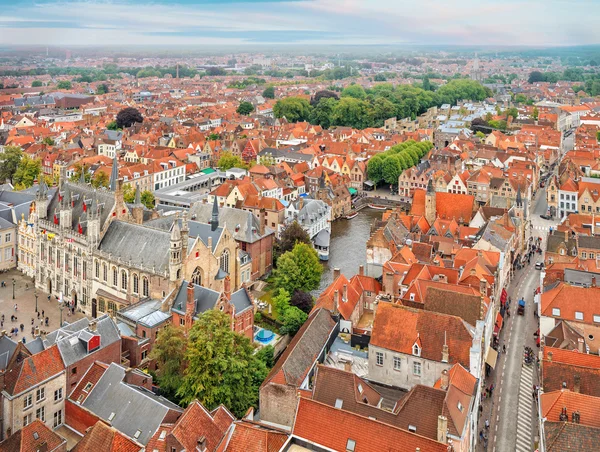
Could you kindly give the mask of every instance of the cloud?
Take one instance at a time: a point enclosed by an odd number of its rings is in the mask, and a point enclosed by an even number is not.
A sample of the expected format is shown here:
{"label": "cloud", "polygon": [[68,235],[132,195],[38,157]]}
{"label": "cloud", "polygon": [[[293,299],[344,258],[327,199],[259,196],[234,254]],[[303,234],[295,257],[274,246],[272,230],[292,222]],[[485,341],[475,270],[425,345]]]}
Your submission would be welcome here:
{"label": "cloud", "polygon": [[0,44],[93,45],[137,44],[152,45],[193,45],[273,43],[350,44],[396,44],[403,43],[437,45],[561,45],[592,44],[600,42],[600,30],[593,25],[600,19],[600,2],[592,0],[566,1],[560,0],[409,0],[111,0],[16,0],[5,6],[0,14]]}

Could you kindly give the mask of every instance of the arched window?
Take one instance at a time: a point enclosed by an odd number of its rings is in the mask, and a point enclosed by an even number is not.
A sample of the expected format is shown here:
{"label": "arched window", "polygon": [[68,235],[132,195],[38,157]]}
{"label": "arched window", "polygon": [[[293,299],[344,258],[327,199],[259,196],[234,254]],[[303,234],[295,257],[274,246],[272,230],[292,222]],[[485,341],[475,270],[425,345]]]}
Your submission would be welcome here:
{"label": "arched window", "polygon": [[133,274],[133,293],[138,294],[139,292],[139,279],[137,274]]}
{"label": "arched window", "polygon": [[176,276],[176,277],[178,281],[181,277],[181,269],[177,269]]}
{"label": "arched window", "polygon": [[220,260],[220,265],[221,269],[227,273],[229,273],[229,249],[225,249],[221,255]]}
{"label": "arched window", "polygon": [[106,309],[105,306],[105,301],[103,298],[99,298],[98,303],[98,308],[99,312],[100,312],[104,313]]}
{"label": "arched window", "polygon": [[145,277],[144,276],[142,280],[143,286],[143,296],[149,296],[149,283],[147,278]]}
{"label": "arched window", "polygon": [[112,271],[113,277],[113,286],[118,287],[118,272],[116,267],[113,267]]}
{"label": "arched window", "polygon": [[103,263],[103,279],[106,283],[107,282],[108,274],[107,264],[105,263]]}
{"label": "arched window", "polygon": [[125,270],[122,270],[121,273],[121,286],[122,290],[127,290],[128,286],[128,281],[127,274]]}
{"label": "arched window", "polygon": [[96,260],[95,263],[95,276],[98,280],[100,277],[100,265],[99,261]]}
{"label": "arched window", "polygon": [[191,279],[193,283],[197,285],[201,285],[202,283],[201,275],[201,271],[199,267],[196,267],[192,275],[192,277]]}

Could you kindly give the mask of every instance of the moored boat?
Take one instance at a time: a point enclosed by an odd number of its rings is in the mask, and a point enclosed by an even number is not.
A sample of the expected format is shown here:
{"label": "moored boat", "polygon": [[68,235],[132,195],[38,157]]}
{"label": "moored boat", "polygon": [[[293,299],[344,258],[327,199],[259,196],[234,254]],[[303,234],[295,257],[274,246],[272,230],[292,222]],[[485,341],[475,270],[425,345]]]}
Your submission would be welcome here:
{"label": "moored boat", "polygon": [[382,205],[370,204],[368,204],[368,207],[373,209],[380,210],[387,210],[387,207]]}
{"label": "moored boat", "polygon": [[345,219],[349,220],[355,218],[357,215],[358,217],[358,212],[355,211],[351,213],[350,214],[345,216]]}

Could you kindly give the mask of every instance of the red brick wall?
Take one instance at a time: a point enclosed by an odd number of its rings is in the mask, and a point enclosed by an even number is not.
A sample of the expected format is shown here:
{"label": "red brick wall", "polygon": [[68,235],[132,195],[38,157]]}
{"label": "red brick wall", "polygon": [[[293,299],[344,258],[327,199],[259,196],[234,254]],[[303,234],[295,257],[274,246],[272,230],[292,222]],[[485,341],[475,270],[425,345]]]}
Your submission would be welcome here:
{"label": "red brick wall", "polygon": [[141,359],[141,351],[137,339],[129,337],[121,336],[122,344],[122,352],[129,352],[129,359],[131,367],[135,367],[139,366]]}
{"label": "red brick wall", "polygon": [[108,346],[87,355],[82,359],[67,368],[67,392],[70,393],[89,368],[96,360],[106,364],[116,363],[121,364],[121,339]]}
{"label": "red brick wall", "polygon": [[65,400],[65,424],[84,435],[88,428],[96,424],[101,419],[86,409],[75,403],[70,400]]}
{"label": "red brick wall", "polygon": [[234,322],[234,331],[247,336],[253,341],[254,309],[248,309],[240,315],[236,315]]}

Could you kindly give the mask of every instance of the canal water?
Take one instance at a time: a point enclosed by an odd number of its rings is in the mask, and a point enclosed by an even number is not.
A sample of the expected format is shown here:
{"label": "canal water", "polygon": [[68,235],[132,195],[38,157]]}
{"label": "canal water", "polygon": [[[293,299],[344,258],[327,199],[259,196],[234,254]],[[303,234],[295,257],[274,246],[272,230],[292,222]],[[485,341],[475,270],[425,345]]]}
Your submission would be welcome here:
{"label": "canal water", "polygon": [[339,268],[344,275],[349,278],[358,273],[359,265],[366,265],[366,242],[370,236],[371,224],[382,217],[383,211],[368,208],[364,208],[359,212],[358,216],[350,220],[341,219],[332,223],[332,229],[329,256],[329,261],[323,263],[324,269],[319,289],[312,294],[317,298],[325,288],[330,285],[333,279],[333,268]]}

